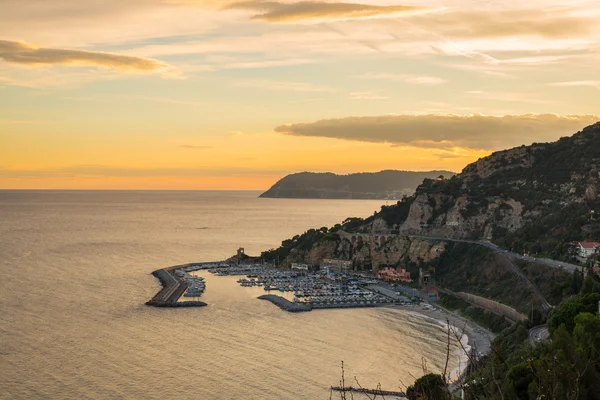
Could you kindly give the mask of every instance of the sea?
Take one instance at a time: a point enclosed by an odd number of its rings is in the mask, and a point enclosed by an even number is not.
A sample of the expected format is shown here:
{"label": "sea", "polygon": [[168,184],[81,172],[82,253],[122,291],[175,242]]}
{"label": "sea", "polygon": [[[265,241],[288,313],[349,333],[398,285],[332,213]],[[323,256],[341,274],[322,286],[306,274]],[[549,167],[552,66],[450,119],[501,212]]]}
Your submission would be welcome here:
{"label": "sea", "polygon": [[[209,305],[201,308],[159,309],[143,305],[161,288],[151,271],[183,263],[224,260],[243,246],[247,254],[257,255],[310,228],[335,225],[348,217],[369,217],[386,201],[362,200],[311,200],[258,198],[259,192],[249,191],[5,191],[0,192],[0,399],[330,399],[330,387],[339,385],[343,374],[345,385],[401,390],[425,372],[442,372],[446,358],[446,331],[443,323],[412,312],[389,308],[318,310],[306,313],[287,313],[268,302],[255,298],[264,293],[260,288],[241,288],[234,277],[219,277],[205,273],[208,288],[201,299]],[[459,356],[451,357],[449,371],[459,368]]]}

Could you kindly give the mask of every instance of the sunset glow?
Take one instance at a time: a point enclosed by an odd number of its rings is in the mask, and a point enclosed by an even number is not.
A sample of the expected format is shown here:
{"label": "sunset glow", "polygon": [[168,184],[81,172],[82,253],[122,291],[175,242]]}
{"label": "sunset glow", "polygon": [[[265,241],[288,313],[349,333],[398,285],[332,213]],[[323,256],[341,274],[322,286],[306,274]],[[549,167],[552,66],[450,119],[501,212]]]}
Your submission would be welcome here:
{"label": "sunset glow", "polygon": [[192,0],[72,1],[9,0],[2,3],[0,27],[0,188],[131,189],[265,189],[286,174],[305,170],[343,173],[389,169],[420,170],[446,169],[459,171],[468,163],[499,149],[560,138],[599,120],[600,100],[600,3],[591,0],[565,1],[496,2],[445,0],[409,0],[237,2]]}

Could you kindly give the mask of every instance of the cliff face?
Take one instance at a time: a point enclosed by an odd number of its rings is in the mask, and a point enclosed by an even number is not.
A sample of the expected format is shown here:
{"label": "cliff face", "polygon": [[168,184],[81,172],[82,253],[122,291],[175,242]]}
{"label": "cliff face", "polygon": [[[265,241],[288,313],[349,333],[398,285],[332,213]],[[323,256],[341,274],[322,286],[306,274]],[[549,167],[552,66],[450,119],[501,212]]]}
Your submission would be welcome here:
{"label": "cliff face", "polygon": [[[458,239],[489,240],[502,247],[521,252],[540,253],[553,258],[569,258],[568,243],[574,240],[600,240],[600,203],[598,192],[600,185],[600,122],[570,137],[561,138],[557,142],[524,146],[494,153],[469,165],[459,174],[448,179],[426,178],[413,195],[392,206],[383,206],[381,211],[363,221],[351,221],[335,227],[328,232],[329,240],[308,242],[301,240],[302,246],[291,245],[282,256],[288,263],[299,261],[317,264],[324,258],[352,259],[358,268],[377,268],[383,265],[402,265],[406,262],[426,263],[444,252],[444,245],[408,238],[402,235],[416,235]],[[337,238],[337,230],[357,233],[355,237]]]}
{"label": "cliff face", "polygon": [[[382,218],[386,223],[381,232],[394,230],[402,234],[422,235],[463,239],[502,240],[506,246],[519,248],[524,240],[530,242],[522,249],[537,251],[533,248],[534,242],[546,237],[547,246],[558,246],[560,242],[585,239],[586,235],[581,235],[581,228],[593,236],[600,236],[600,224],[596,223],[593,214],[600,206],[598,202],[598,189],[600,185],[600,122],[571,137],[563,138],[556,142],[526,146],[498,152],[470,164],[459,174],[450,179],[426,180],[416,190],[416,194],[400,203],[393,209],[384,210],[372,219]],[[561,252],[565,249],[540,249]]]}
{"label": "cliff face", "polygon": [[434,242],[426,240],[412,239],[405,236],[391,235],[384,236],[370,235],[359,235],[347,234],[334,241],[325,241],[317,243],[308,250],[303,251],[295,248],[283,261],[283,265],[289,266],[292,262],[307,263],[317,265],[324,259],[335,259],[352,260],[357,270],[370,270],[377,271],[380,267],[402,265],[409,261],[418,264],[426,263],[440,256],[447,245],[443,242]]}
{"label": "cliff face", "polygon": [[418,235],[462,239],[491,238],[495,227],[501,227],[513,232],[523,226],[523,206],[520,202],[513,199],[486,198],[487,205],[471,211],[471,204],[468,196],[451,197],[438,194],[427,195],[423,194],[415,197],[406,220],[399,228],[399,234]]}

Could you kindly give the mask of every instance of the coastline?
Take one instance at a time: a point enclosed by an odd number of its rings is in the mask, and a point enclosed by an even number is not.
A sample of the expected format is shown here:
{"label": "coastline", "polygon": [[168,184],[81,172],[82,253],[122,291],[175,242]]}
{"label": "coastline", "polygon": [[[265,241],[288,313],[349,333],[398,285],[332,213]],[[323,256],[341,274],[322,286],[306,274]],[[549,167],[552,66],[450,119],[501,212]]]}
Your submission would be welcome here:
{"label": "coastline", "polygon": [[[389,305],[384,307],[401,311],[423,318],[430,318],[446,327],[449,321],[451,327],[460,332],[464,330],[463,335],[467,338],[467,343],[462,342],[466,351],[470,351],[474,348],[479,358],[490,353],[491,349],[491,343],[495,337],[495,334],[471,321],[457,314],[437,306],[435,310],[425,310],[421,308],[416,308],[397,305]],[[463,375],[469,363],[468,358],[462,348],[458,349],[461,361],[456,377]],[[452,381],[456,381],[455,377]]]}

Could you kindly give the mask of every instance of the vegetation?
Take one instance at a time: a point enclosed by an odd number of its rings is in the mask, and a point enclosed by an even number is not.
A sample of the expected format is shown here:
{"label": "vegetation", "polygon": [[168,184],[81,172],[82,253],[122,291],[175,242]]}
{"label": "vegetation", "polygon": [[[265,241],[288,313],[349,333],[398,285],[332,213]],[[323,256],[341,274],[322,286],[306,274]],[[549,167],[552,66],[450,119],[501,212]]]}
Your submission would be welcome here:
{"label": "vegetation", "polygon": [[440,375],[431,373],[416,380],[414,384],[407,389],[407,398],[410,400],[427,400],[431,399],[440,400],[450,399],[445,383]]}
{"label": "vegetation", "polygon": [[308,251],[318,242],[324,240],[338,240],[336,235],[334,233],[335,227],[331,229],[324,227],[319,229],[310,229],[302,234],[301,235],[297,235],[290,239],[284,240],[279,248],[265,251],[261,253],[261,258],[266,262],[275,263],[277,264],[283,261],[293,250]]}
{"label": "vegetation", "polygon": [[579,270],[572,274],[565,270],[554,268],[550,268],[544,265],[531,262],[521,261],[517,261],[516,264],[525,275],[540,291],[549,303],[555,305],[559,304],[562,300],[580,292],[583,282],[583,275]]}
{"label": "vegetation", "polygon": [[283,178],[267,191],[260,196],[263,197],[290,198],[351,198],[374,199],[384,199],[400,195],[404,193],[412,193],[417,186],[426,178],[432,178],[437,177],[441,174],[447,176],[453,176],[454,172],[444,171],[438,171],[420,172],[387,170],[375,173],[358,173],[346,175],[338,175],[331,173],[315,173],[307,172],[292,174]]}
{"label": "vegetation", "polygon": [[530,289],[525,281],[509,268],[507,261],[486,247],[464,243],[449,243],[444,253],[436,260],[431,263],[435,266],[435,280],[437,284],[454,292],[462,291],[491,299],[510,306],[524,313],[529,313],[532,305],[538,307],[537,299],[533,297]]}
{"label": "vegetation", "polygon": [[478,307],[474,306],[467,302],[455,296],[443,293],[440,293],[440,297],[438,301],[439,305],[451,310],[459,312],[462,316],[486,328],[495,333],[498,333],[510,326],[510,322],[503,317]]}
{"label": "vegetation", "polygon": [[531,345],[528,339],[527,324],[519,323],[504,331],[494,342],[491,354],[469,374],[467,391],[470,397],[476,399],[562,399],[593,400],[600,399],[600,317],[597,313],[598,302],[600,298],[600,284],[595,277],[588,275],[579,295],[567,300],[557,308],[550,318],[551,334],[551,341]]}
{"label": "vegetation", "polygon": [[[557,308],[550,319],[551,333],[551,340],[531,344],[528,332],[530,321],[516,323],[502,331],[493,342],[491,353],[480,361],[471,355],[468,373],[462,388],[465,392],[465,398],[487,400],[526,400],[541,399],[596,400],[600,399],[600,316],[597,309],[600,298],[600,282],[596,276],[588,275],[583,283],[580,293],[566,301]],[[426,374],[407,390],[408,399],[446,400],[452,398],[450,388],[440,375]],[[464,307],[457,298],[443,300],[448,304],[458,307]]]}

